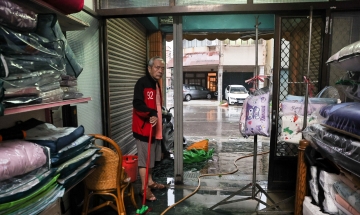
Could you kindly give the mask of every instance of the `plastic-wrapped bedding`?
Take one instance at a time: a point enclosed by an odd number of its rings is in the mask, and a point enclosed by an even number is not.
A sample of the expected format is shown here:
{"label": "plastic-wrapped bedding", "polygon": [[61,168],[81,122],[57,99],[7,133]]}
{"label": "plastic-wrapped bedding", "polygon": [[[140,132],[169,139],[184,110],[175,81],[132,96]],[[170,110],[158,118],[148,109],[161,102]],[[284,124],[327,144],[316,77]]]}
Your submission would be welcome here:
{"label": "plastic-wrapped bedding", "polygon": [[102,154],[95,154],[91,157],[84,163],[77,168],[70,174],[66,176],[62,177],[57,180],[58,183],[63,185],[66,189],[70,187],[83,178],[88,172],[88,171],[96,166],[95,164],[98,159],[101,155]]}
{"label": "plastic-wrapped bedding", "polygon": [[339,68],[344,70],[353,71],[360,71],[360,40],[349,45],[344,47],[336,53],[329,58],[326,63],[335,65]]}
{"label": "plastic-wrapped bedding", "polygon": [[347,102],[349,103],[344,103],[326,106],[319,111],[320,115],[326,118],[325,124],[332,127],[336,129],[342,130],[356,135],[360,136],[360,103],[356,102]]}
{"label": "plastic-wrapped bedding", "polygon": [[40,92],[41,91],[37,88],[39,87],[32,86],[31,87],[13,88],[7,88],[5,92],[5,98],[19,97],[24,96],[22,97],[29,96],[39,96]]}
{"label": "plastic-wrapped bedding", "polygon": [[31,215],[36,215],[40,213],[44,210],[59,198],[63,197],[65,190],[62,186],[55,184],[52,185],[52,186],[41,194],[37,196],[30,201],[25,203],[21,206],[20,207],[12,208],[9,210],[5,212],[10,214],[11,215],[20,215],[24,214]]}
{"label": "plastic-wrapped bedding", "polygon": [[101,149],[98,148],[93,148],[86,150],[80,154],[69,160],[63,163],[56,167],[56,172],[61,174],[61,178],[63,178],[69,175],[76,169],[83,164],[91,157]]}
{"label": "plastic-wrapped bedding", "polygon": [[58,165],[70,159],[83,152],[86,148],[91,146],[92,145],[91,141],[93,140],[93,137],[87,135],[83,135],[83,136],[79,138],[67,146],[63,148],[56,153],[52,153],[51,156],[51,161],[52,165]]}
{"label": "plastic-wrapped bedding", "polygon": [[[341,204],[342,206],[349,205],[345,207],[350,210],[353,211],[360,211],[360,194],[353,190],[345,184],[343,182],[339,181],[334,184],[334,188],[337,192],[337,194],[341,196],[345,203],[346,202],[348,203],[346,204]],[[336,199],[339,197],[335,197],[335,198],[338,203],[342,203],[341,202]],[[356,214],[360,214],[359,212]],[[354,208],[352,209],[349,208]]]}
{"label": "plastic-wrapped bedding", "polygon": [[0,24],[11,28],[16,30],[25,31],[29,32],[35,29],[37,24],[37,14],[33,12],[33,11],[20,6],[14,3],[10,0],[0,0]]}
{"label": "plastic-wrapped bedding", "polygon": [[38,71],[23,75],[19,75],[15,74],[14,75],[10,75],[6,78],[3,78],[4,82],[4,87],[5,89],[10,88],[17,88],[33,86],[38,86],[38,87],[52,83],[60,80],[60,72],[53,70],[40,70],[42,71]]}
{"label": "plastic-wrapped bedding", "polygon": [[25,139],[36,143],[40,145],[49,147],[51,152],[51,153],[55,153],[75,141],[79,138],[84,135],[84,127],[80,126],[76,128],[74,127],[68,127],[58,128],[51,124],[47,123],[44,123],[37,126],[26,131],[26,137]]}
{"label": "plastic-wrapped bedding", "polygon": [[[57,175],[52,178],[51,178],[40,188],[23,198],[13,201],[1,204],[0,205],[0,214],[9,214],[11,210],[15,210],[23,208],[27,205],[33,203],[39,197],[44,194],[44,192],[57,186],[56,180],[58,179],[59,175]],[[29,214],[27,213],[22,213],[25,214]]]}
{"label": "plastic-wrapped bedding", "polygon": [[32,72],[43,71],[55,71],[63,75],[66,72],[65,67],[65,62],[62,56],[49,56],[25,55],[14,55],[4,56],[2,53],[0,56],[1,61],[0,62],[0,69],[1,73],[4,73],[3,77],[11,78],[11,76],[15,76],[22,78],[30,76]]}
{"label": "plastic-wrapped bedding", "polygon": [[22,140],[9,140],[0,142],[0,181],[24,174],[41,167],[49,163],[49,155],[46,148],[31,142]]}
{"label": "plastic-wrapped bedding", "polygon": [[36,31],[37,34],[46,38],[50,40],[51,41],[62,41],[64,44],[65,49],[65,54],[66,70],[67,74],[72,75],[76,77],[78,77],[83,70],[83,67],[76,58],[76,57],[69,44],[68,43],[66,38],[62,32],[59,22],[57,20],[56,14],[39,14],[38,17],[38,25]]}
{"label": "plastic-wrapped bedding", "polygon": [[327,158],[337,164],[341,166],[341,167],[358,175],[360,175],[360,169],[358,168],[360,164],[360,142],[357,140],[346,135],[343,135],[337,132],[327,129],[323,126],[319,124],[313,124],[305,129],[303,132],[305,139],[309,140],[312,147],[322,154],[322,156]]}
{"label": "plastic-wrapped bedding", "polygon": [[2,53],[8,56],[15,55],[34,55],[48,57],[64,57],[64,42],[60,40],[50,41],[46,38],[33,33],[19,33],[12,31],[12,30],[2,26],[0,26],[0,49]]}
{"label": "plastic-wrapped bedding", "polygon": [[42,187],[31,194],[21,199],[14,201],[2,204],[0,204],[0,215],[5,214],[28,214],[26,215],[33,214],[38,214],[39,212],[47,207],[49,202],[55,201],[57,197],[62,197],[64,193],[64,189],[55,182],[60,175],[56,175]]}
{"label": "plastic-wrapped bedding", "polygon": [[44,185],[48,180],[54,176],[55,169],[50,169],[49,171],[47,167],[41,167],[26,174],[19,176],[14,177],[0,182],[0,204],[17,200],[25,197],[38,189]]}

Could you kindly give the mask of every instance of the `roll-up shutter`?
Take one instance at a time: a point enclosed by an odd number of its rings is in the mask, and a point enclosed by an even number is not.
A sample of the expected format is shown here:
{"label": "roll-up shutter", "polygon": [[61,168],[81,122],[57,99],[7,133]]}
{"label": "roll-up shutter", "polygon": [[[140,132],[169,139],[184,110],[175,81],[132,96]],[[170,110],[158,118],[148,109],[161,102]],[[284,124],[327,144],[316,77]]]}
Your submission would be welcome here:
{"label": "roll-up shutter", "polygon": [[106,25],[107,25],[107,29],[108,81],[109,115],[108,124],[109,135],[113,140],[117,142],[124,154],[135,153],[135,146],[134,139],[132,135],[132,105],[134,85],[139,78],[145,75],[146,67],[146,31],[144,27],[140,25],[135,19],[116,18],[118,19],[108,19]]}

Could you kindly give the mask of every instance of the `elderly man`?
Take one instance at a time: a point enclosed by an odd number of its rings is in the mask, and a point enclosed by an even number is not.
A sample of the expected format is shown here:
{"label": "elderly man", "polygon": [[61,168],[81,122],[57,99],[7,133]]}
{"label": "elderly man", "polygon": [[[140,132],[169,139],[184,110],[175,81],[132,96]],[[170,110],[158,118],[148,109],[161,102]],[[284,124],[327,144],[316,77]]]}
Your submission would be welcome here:
{"label": "elderly man", "polygon": [[[155,161],[160,161],[161,157],[162,124],[162,96],[160,87],[158,82],[162,77],[165,71],[164,60],[159,57],[154,57],[149,60],[148,67],[148,71],[146,75],[138,80],[134,88],[133,106],[132,129],[134,138],[136,138],[136,142],[138,154],[138,159],[139,173],[142,183],[142,188],[145,188],[146,172],[146,166],[149,165],[148,186],[146,189],[146,199],[150,201],[156,200],[156,198],[150,189],[163,189],[167,187],[152,180],[152,169],[155,165]],[[148,144],[151,126],[153,130],[151,140],[152,143],[151,148],[150,164],[147,164]],[[142,194],[145,192],[142,189]]]}

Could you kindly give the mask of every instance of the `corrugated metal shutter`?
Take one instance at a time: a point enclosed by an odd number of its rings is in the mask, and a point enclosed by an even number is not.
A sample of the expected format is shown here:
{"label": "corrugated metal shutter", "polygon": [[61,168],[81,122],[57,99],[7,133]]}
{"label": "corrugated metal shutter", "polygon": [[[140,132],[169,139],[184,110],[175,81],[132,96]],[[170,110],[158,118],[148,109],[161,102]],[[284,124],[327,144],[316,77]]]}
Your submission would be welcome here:
{"label": "corrugated metal shutter", "polygon": [[93,100],[85,104],[77,104],[78,125],[83,125],[85,129],[85,133],[90,134],[97,133],[101,134],[103,131],[103,127],[101,121],[102,116],[101,83],[99,47],[99,23],[96,18],[82,11],[72,15],[85,22],[90,24],[90,26],[84,30],[76,31],[68,31],[66,34],[68,42],[79,62],[84,67],[83,71],[78,78],[78,87],[80,92],[84,94],[84,97],[91,97]]}
{"label": "corrugated metal shutter", "polygon": [[146,68],[146,29],[133,19],[118,19],[107,19],[107,41],[108,63],[108,75],[109,109],[109,136],[120,145],[122,152],[125,154],[133,153],[135,149],[134,139],[132,135],[132,109],[133,91],[136,81],[145,74]]}

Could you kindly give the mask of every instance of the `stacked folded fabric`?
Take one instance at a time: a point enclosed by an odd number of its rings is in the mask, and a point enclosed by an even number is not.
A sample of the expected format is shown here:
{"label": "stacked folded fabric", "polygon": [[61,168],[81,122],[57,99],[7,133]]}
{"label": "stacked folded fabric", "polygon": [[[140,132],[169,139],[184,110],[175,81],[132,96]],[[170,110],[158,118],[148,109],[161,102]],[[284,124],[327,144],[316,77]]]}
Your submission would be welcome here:
{"label": "stacked folded fabric", "polygon": [[[48,202],[50,204],[52,203],[51,199],[47,199],[51,196],[62,196],[64,189],[57,185],[56,180],[59,176],[55,175],[56,171],[49,168],[50,166],[50,153],[48,148],[29,141],[15,139],[0,142],[0,214],[35,214],[46,207],[49,204],[43,204]],[[29,212],[34,210],[34,213]]]}
{"label": "stacked folded fabric", "polygon": [[65,100],[70,99],[74,99],[83,97],[83,93],[79,92],[77,85],[77,80],[75,76],[63,75],[61,78],[63,79],[60,81],[60,85],[64,93],[63,95],[63,99]]}
{"label": "stacked folded fabric", "polygon": [[338,181],[333,185],[336,191],[335,199],[339,209],[340,210],[347,214],[349,214],[360,215],[360,195],[357,190],[354,190],[343,182],[342,181]]}
{"label": "stacked folded fabric", "polygon": [[[0,214],[26,214],[37,214],[55,201],[58,197],[62,197],[66,189],[74,185],[85,177],[91,169],[95,167],[95,162],[101,155],[98,148],[93,146],[93,136],[85,135],[83,126],[58,128],[51,124],[34,119],[31,119],[9,128],[0,130],[0,137],[7,140],[0,142],[0,147],[6,148],[0,150]],[[8,150],[9,146],[13,147]],[[23,155],[19,153],[23,151]]]}
{"label": "stacked folded fabric", "polygon": [[56,14],[36,14],[8,0],[0,0],[0,78],[4,83],[5,93],[3,102],[6,107],[10,107],[20,105],[44,103],[52,102],[72,98],[79,98],[83,95],[73,88],[69,88],[65,97],[60,85],[61,75],[69,75],[77,78],[84,68],[79,64],[64,35],[57,20]]}
{"label": "stacked folded fabric", "polygon": [[51,41],[34,33],[19,33],[3,26],[0,26],[0,50],[1,54],[0,73],[0,77],[4,82],[5,94],[5,98],[4,102],[7,107],[24,104],[44,103],[62,100],[62,91],[59,84],[60,74],[65,74],[64,45],[63,41]]}

